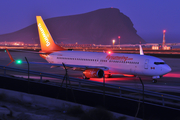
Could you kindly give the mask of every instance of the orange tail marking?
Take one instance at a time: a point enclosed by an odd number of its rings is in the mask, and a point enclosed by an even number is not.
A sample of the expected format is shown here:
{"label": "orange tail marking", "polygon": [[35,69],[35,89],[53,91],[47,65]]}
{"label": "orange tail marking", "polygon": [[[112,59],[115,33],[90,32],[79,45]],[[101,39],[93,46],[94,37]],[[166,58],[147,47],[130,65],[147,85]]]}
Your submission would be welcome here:
{"label": "orange tail marking", "polygon": [[42,16],[36,16],[38,29],[40,41],[41,47],[41,51],[49,53],[52,53],[54,51],[58,51],[67,50],[61,47],[56,44],[55,43],[45,24],[42,18],[40,17]]}
{"label": "orange tail marking", "polygon": [[6,49],[6,50],[10,59],[11,59],[11,61],[7,66],[11,64],[11,63],[15,61],[9,52],[7,48]]}

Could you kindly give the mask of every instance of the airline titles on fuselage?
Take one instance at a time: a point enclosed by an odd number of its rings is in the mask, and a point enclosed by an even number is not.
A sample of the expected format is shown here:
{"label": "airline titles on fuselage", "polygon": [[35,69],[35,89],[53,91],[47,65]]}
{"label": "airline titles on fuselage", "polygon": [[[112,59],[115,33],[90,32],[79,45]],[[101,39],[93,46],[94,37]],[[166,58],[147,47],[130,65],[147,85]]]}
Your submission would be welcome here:
{"label": "airline titles on fuselage", "polygon": [[125,61],[129,60],[133,60],[133,58],[129,58],[124,56],[114,56],[108,55],[106,58],[106,59],[111,60],[119,60],[123,61],[121,60]]}

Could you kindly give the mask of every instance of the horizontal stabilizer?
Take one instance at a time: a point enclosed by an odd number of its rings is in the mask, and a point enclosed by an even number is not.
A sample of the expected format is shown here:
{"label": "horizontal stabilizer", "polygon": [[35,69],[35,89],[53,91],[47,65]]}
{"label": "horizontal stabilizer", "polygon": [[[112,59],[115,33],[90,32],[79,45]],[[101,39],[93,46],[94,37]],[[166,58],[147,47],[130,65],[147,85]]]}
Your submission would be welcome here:
{"label": "horizontal stabilizer", "polygon": [[144,53],[141,45],[139,45],[140,55],[144,55]]}

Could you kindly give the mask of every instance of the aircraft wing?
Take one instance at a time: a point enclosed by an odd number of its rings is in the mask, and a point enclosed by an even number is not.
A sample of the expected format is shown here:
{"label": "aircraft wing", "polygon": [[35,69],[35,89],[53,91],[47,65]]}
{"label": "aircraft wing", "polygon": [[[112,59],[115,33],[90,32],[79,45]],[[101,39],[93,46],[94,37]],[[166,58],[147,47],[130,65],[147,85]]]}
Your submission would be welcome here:
{"label": "aircraft wing", "polygon": [[[47,54],[45,52],[41,52],[33,51],[24,50],[20,50],[10,49],[11,52],[21,52],[26,53],[39,54]],[[6,51],[8,52],[9,51],[6,47]]]}
{"label": "aircraft wing", "polygon": [[[38,62],[29,62],[29,64],[35,64],[44,65],[48,65],[56,67],[64,67],[65,66],[67,68],[71,68],[75,70],[76,69],[82,70],[80,69],[84,70],[82,69],[86,70],[84,69],[90,69],[95,68],[105,70],[109,70],[109,68],[105,66],[95,66],[81,65],[66,64],[63,63],[61,64],[52,63]],[[27,64],[27,62],[26,61],[22,61],[22,63]]]}

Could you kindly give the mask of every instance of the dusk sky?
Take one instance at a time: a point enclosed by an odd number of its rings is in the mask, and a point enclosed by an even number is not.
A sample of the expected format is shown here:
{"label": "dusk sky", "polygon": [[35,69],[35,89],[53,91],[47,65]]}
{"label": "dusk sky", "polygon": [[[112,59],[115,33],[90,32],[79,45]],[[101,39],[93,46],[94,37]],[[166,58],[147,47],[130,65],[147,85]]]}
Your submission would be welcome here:
{"label": "dusk sky", "polygon": [[146,42],[162,42],[162,31],[166,28],[166,41],[170,43],[175,42],[180,42],[180,0],[1,0],[0,3],[0,34],[10,33],[19,30],[32,24],[36,22],[36,15],[40,15],[44,19],[55,17],[71,15],[79,14],[88,12],[103,8],[111,8],[109,7],[117,8],[124,14],[130,18],[134,25],[134,27],[137,31],[137,34],[141,36]]}

